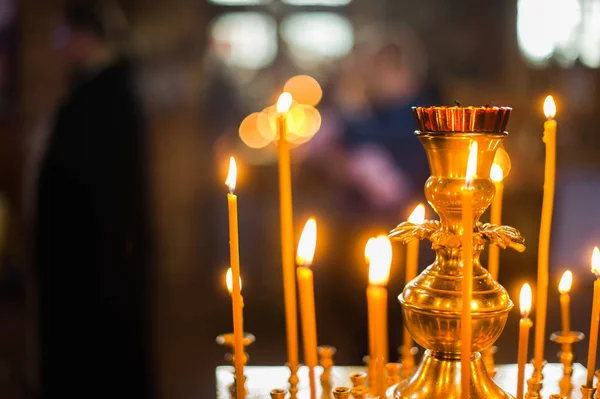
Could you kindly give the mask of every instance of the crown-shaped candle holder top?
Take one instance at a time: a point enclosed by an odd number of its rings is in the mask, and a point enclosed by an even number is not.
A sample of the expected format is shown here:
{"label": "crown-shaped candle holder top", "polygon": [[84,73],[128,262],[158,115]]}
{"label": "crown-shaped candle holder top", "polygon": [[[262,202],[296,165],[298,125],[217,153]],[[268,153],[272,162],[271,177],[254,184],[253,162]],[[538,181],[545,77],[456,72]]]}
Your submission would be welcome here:
{"label": "crown-shaped candle holder top", "polygon": [[495,187],[489,176],[496,151],[507,134],[505,129],[511,109],[506,107],[416,107],[413,111],[419,129],[415,133],[424,147],[428,158],[431,174],[425,185],[426,199],[440,217],[440,221],[426,221],[420,224],[403,222],[389,234],[392,239],[405,243],[415,239],[430,239],[436,254],[436,261],[407,285],[399,298],[402,307],[405,324],[416,342],[427,349],[419,366],[414,374],[388,390],[387,397],[391,399],[437,398],[460,399],[460,382],[462,266],[461,237],[463,233],[462,214],[462,196],[470,148],[473,141],[478,142],[478,160],[477,171],[472,184],[474,233],[473,252],[473,295],[471,305],[473,325],[471,348],[471,399],[512,398],[496,385],[486,371],[479,352],[490,347],[500,335],[513,305],[505,289],[493,279],[480,263],[479,256],[486,243],[524,251],[524,240],[515,228],[480,223],[479,219],[490,204],[495,193]]}

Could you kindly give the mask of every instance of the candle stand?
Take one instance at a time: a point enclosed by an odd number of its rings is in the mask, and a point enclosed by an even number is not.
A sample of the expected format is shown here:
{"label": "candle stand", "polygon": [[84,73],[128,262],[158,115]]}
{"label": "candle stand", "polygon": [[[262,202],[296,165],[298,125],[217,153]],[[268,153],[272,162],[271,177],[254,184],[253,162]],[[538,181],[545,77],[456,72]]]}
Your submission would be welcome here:
{"label": "candle stand", "polygon": [[559,361],[563,364],[563,376],[559,383],[560,395],[570,398],[573,387],[572,380],[574,355],[573,344],[577,343],[584,339],[584,334],[580,332],[572,331],[565,332],[561,331],[551,334],[550,340],[560,345],[560,350],[558,356]]}
{"label": "candle stand", "polygon": [[473,298],[471,303],[472,317],[472,353],[470,370],[472,399],[512,398],[495,384],[484,366],[480,352],[491,347],[502,331],[513,305],[506,291],[480,264],[479,257],[486,242],[504,248],[510,247],[519,251],[524,250],[524,240],[516,229],[506,226],[483,224],[477,221],[493,200],[495,185],[488,177],[496,150],[507,135],[504,131],[511,108],[497,107],[430,107],[426,108],[413,108],[418,127],[417,135],[425,149],[432,174],[425,184],[425,196],[441,220],[419,223],[403,222],[390,233],[390,237],[405,244],[415,239],[429,239],[436,254],[436,261],[407,285],[399,297],[406,326],[415,341],[426,349],[421,362],[414,374],[388,390],[387,399],[405,399],[421,397],[425,391],[428,397],[460,399],[460,372],[461,337],[462,256],[461,237],[463,233],[462,216],[462,194],[471,143],[476,140],[478,147],[478,160],[477,171],[473,184],[473,218],[475,222],[473,249]]}

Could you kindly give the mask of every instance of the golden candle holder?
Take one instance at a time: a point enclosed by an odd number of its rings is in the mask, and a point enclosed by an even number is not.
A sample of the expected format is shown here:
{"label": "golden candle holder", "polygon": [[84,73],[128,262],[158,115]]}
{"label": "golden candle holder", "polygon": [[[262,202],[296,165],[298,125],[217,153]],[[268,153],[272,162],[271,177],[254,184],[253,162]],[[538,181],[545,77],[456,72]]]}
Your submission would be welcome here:
{"label": "golden candle holder", "polygon": [[387,399],[409,399],[426,396],[433,398],[460,399],[460,358],[462,343],[457,337],[461,336],[462,257],[461,238],[463,233],[462,216],[462,195],[471,143],[478,142],[478,161],[476,177],[473,181],[473,217],[474,221],[473,264],[472,331],[470,375],[471,381],[470,399],[490,399],[513,398],[494,382],[485,368],[480,352],[492,346],[501,333],[513,304],[506,291],[481,265],[479,258],[486,242],[504,248],[524,250],[524,240],[518,231],[512,227],[483,224],[477,221],[490,204],[495,193],[495,186],[489,177],[496,150],[507,135],[504,130],[511,109],[504,107],[431,107],[413,109],[420,130],[415,133],[425,148],[432,174],[425,184],[426,199],[440,217],[440,221],[426,221],[422,223],[403,222],[390,233],[390,237],[405,244],[413,239],[430,239],[437,260],[412,281],[408,283],[399,297],[406,326],[415,342],[426,349],[420,364],[414,374],[387,390]]}
{"label": "golden candle holder", "polygon": [[347,399],[349,398],[351,394],[351,390],[349,388],[345,387],[335,387],[332,392],[335,399]]}
{"label": "golden candle holder", "polygon": [[323,371],[320,377],[321,384],[329,386],[330,382],[331,370],[334,364],[334,356],[338,350],[332,346],[325,345],[317,347],[319,358],[319,362],[323,369]]}
{"label": "golden candle holder", "polygon": [[573,344],[581,341],[585,337],[583,333],[574,331],[567,331],[569,332],[560,331],[560,332],[551,333],[550,340],[560,345],[560,350],[558,356],[559,360],[563,365],[563,376],[559,382],[560,395],[570,398],[573,387],[572,380],[574,355]]}
{"label": "golden candle holder", "polygon": [[367,373],[362,372],[351,373],[350,378],[353,385],[351,392],[353,399],[363,399],[367,396],[368,391],[365,385],[367,378]]}
{"label": "golden candle holder", "polygon": [[531,362],[534,368],[531,378],[527,380],[527,390],[525,396],[526,399],[542,399],[541,392],[543,385],[543,376],[542,372],[546,362],[545,360],[540,366],[533,358],[532,362]]}
{"label": "golden candle holder", "polygon": [[290,372],[290,376],[288,380],[288,381],[290,385],[289,391],[290,395],[290,399],[296,399],[298,391],[298,387],[299,379],[298,375],[299,365],[293,365],[290,363],[286,363],[286,366],[289,368]]}
{"label": "golden candle holder", "polygon": [[[216,337],[217,344],[230,348],[231,352],[225,355],[225,360],[231,362],[234,367],[235,366],[234,359],[233,350],[234,342],[234,337],[233,333],[228,333],[226,334],[222,334]],[[244,333],[243,342],[244,348],[246,348],[256,341],[256,339],[254,335],[250,333]],[[249,358],[248,353],[244,350],[244,354],[245,356],[243,364],[246,365]]]}
{"label": "golden candle holder", "polygon": [[582,399],[594,399],[596,388],[590,388],[582,385],[580,389],[582,394]]}
{"label": "golden candle holder", "polygon": [[287,395],[287,391],[282,389],[274,389],[270,391],[270,395],[271,399],[285,399],[286,395]]}

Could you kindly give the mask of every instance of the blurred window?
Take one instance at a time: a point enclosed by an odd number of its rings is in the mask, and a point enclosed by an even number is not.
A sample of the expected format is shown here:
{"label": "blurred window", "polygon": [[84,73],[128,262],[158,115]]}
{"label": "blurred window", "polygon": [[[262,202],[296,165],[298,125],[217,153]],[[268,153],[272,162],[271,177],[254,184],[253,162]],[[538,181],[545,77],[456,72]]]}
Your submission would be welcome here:
{"label": "blurred window", "polygon": [[218,5],[227,6],[244,6],[263,5],[268,4],[272,2],[272,0],[208,0],[209,2],[210,3]]}
{"label": "blurred window", "polygon": [[352,25],[346,17],[332,12],[299,12],[286,17],[281,24],[281,33],[284,40],[290,47],[290,56],[294,59],[301,62],[310,61],[325,61],[342,57],[351,51],[354,41],[354,33]]}
{"label": "blurred window", "polygon": [[531,64],[544,67],[552,57],[563,67],[571,67],[578,58],[584,65],[594,68],[600,66],[600,16],[600,0],[518,0],[517,37],[520,49],[524,56]]}
{"label": "blurred window", "polygon": [[277,42],[277,25],[274,18],[265,13],[255,12],[232,12],[223,14],[215,19],[210,29],[213,46],[213,51],[229,66],[255,70],[267,67],[273,62],[276,56],[278,47]]}
{"label": "blurred window", "polygon": [[288,4],[296,6],[323,6],[334,7],[345,6],[349,4],[353,0],[282,0],[282,2]]}

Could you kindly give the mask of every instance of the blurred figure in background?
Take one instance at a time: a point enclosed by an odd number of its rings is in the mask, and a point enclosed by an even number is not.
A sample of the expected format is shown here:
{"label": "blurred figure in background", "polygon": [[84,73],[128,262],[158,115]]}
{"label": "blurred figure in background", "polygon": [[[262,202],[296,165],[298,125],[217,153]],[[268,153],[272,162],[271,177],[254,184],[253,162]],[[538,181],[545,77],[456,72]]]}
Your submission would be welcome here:
{"label": "blurred figure in background", "polygon": [[35,232],[35,260],[38,275],[42,385],[44,398],[83,397],[90,398],[125,397],[152,398],[148,331],[149,297],[151,270],[147,202],[144,121],[136,91],[132,64],[111,47],[111,9],[96,4],[78,3],[67,6],[64,25],[56,32],[70,80],[70,91],[55,116],[37,182]]}

